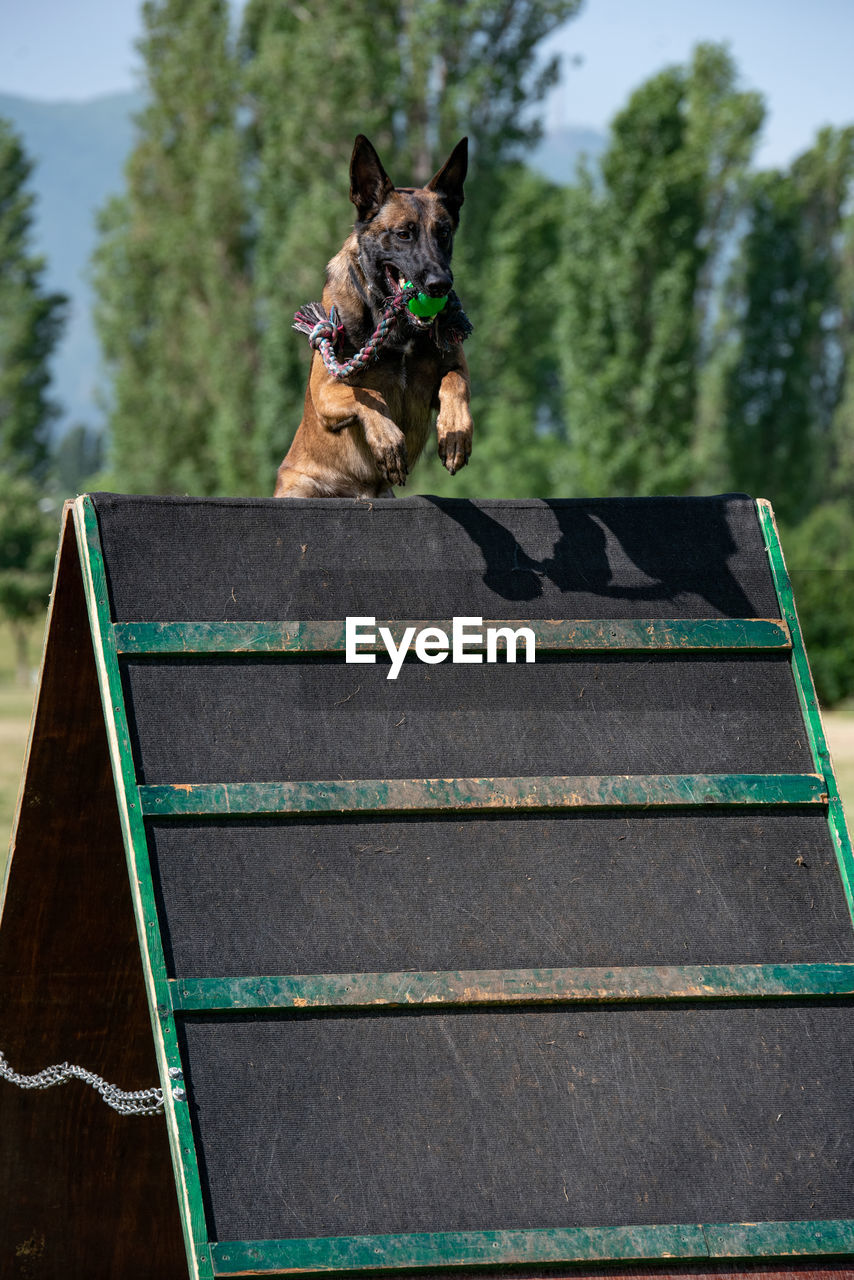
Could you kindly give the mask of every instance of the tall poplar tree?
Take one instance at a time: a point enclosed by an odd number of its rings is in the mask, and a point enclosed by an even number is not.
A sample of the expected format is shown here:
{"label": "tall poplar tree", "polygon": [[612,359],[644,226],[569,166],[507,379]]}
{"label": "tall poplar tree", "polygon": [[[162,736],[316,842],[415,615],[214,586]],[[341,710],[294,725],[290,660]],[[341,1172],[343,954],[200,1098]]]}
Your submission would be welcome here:
{"label": "tall poplar tree", "polygon": [[[566,443],[562,414],[560,338],[556,326],[562,302],[556,268],[561,249],[565,192],[520,163],[511,163],[496,169],[491,185],[495,198],[485,241],[475,235],[473,244],[487,250],[486,256],[469,263],[469,254],[459,269],[462,291],[478,327],[466,349],[473,373],[474,450],[472,463],[452,478],[436,457],[427,456],[413,476],[416,490],[443,495],[516,498],[554,494]],[[474,303],[468,304],[470,274],[476,287]],[[461,242],[469,236],[467,223],[460,234]]]}
{"label": "tall poplar tree", "polygon": [[19,678],[24,681],[28,675],[28,622],[45,608],[49,591],[56,533],[52,522],[40,509],[41,486],[47,471],[50,428],[56,409],[49,397],[49,359],[61,332],[67,299],[61,294],[47,292],[43,284],[44,263],[31,249],[34,198],[28,186],[33,166],[9,123],[0,119],[0,616],[10,625],[15,640]]}
{"label": "tall poplar tree", "polygon": [[729,472],[734,485],[772,498],[779,516],[789,521],[800,521],[836,484],[835,455],[846,446],[845,432],[834,433],[844,396],[846,375],[851,376],[851,337],[854,332],[854,298],[846,285],[844,221],[854,182],[854,129],[823,129],[812,148],[796,160],[789,171],[760,173],[752,181],[749,226],[730,284],[729,311],[733,349],[725,382],[725,427]]}
{"label": "tall poplar tree", "polygon": [[386,96],[394,78],[384,4],[369,6],[323,0],[309,7],[270,0],[248,0],[239,40],[248,118],[249,194],[257,235],[253,258],[253,289],[259,324],[259,354],[254,402],[257,449],[268,492],[272,491],[276,471],[300,420],[309,361],[309,347],[292,330],[294,313],[302,303],[320,296],[326,262],[337,251],[352,225],[353,215],[348,199],[348,164],[355,134],[362,131],[373,138],[394,177],[394,161],[385,116]]}
{"label": "tall poplar tree", "polygon": [[700,45],[688,68],[671,67],[640,86],[613,122],[611,142],[597,177],[587,172],[568,194],[561,279],[565,301],[562,321],[568,450],[561,475],[563,488],[580,493],[660,493],[689,491],[696,480],[698,372],[710,324],[709,307],[714,269],[736,216],[738,183],[747,166],[763,116],[758,95],[738,91],[734,61],[721,46]]}
{"label": "tall poplar tree", "polygon": [[66,296],[46,291],[43,281],[45,262],[32,251],[34,197],[28,187],[32,165],[10,124],[0,118],[0,464],[5,474],[24,475],[41,482],[47,468],[50,428],[57,411],[49,396],[49,359],[60,336],[65,317]]}
{"label": "tall poplar tree", "polygon": [[837,286],[840,299],[844,302],[838,313],[839,321],[836,333],[840,358],[840,376],[841,388],[831,427],[832,463],[828,486],[831,495],[846,499],[854,513],[854,209],[850,200],[843,218],[838,239],[838,267]]}
{"label": "tall poplar tree", "polygon": [[144,35],[141,41],[149,100],[137,120],[137,141],[127,165],[127,191],[103,210],[94,270],[98,298],[96,320],[111,381],[109,468],[117,485],[133,491],[211,493],[251,492],[257,486],[252,397],[256,356],[242,150],[237,122],[238,72],[229,41],[229,7],[225,0],[147,0],[143,7]]}

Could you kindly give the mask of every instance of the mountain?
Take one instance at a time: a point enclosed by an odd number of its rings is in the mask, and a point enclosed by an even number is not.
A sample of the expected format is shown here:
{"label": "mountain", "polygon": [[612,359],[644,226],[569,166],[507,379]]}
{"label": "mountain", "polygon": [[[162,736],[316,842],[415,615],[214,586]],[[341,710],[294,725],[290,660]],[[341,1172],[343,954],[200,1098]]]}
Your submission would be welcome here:
{"label": "mountain", "polygon": [[[53,361],[54,396],[63,409],[55,431],[61,436],[74,422],[101,428],[105,417],[96,397],[100,356],[92,319],[93,295],[87,276],[96,240],[95,215],[110,196],[123,190],[123,168],[134,139],[133,118],[143,105],[142,93],[120,93],[77,103],[52,103],[0,94],[0,115],[12,122],[35,166],[30,185],[35,195],[34,248],[46,258],[45,286],[66,293],[71,300],[69,320]],[[582,153],[595,162],[608,140],[591,129],[566,127],[548,133],[527,159],[533,168],[558,184],[571,183]]]}
{"label": "mountain", "polygon": [[68,295],[71,300],[66,330],[53,360],[54,396],[64,410],[56,428],[60,434],[75,421],[101,427],[104,415],[96,404],[95,393],[100,355],[92,321],[92,291],[85,276],[96,239],[95,214],[109,196],[122,190],[124,164],[134,139],[132,118],[142,105],[142,94],[121,93],[76,103],[51,103],[0,94],[0,115],[11,122],[35,166],[29,185],[37,198],[34,213],[34,248],[46,258],[45,285]]}

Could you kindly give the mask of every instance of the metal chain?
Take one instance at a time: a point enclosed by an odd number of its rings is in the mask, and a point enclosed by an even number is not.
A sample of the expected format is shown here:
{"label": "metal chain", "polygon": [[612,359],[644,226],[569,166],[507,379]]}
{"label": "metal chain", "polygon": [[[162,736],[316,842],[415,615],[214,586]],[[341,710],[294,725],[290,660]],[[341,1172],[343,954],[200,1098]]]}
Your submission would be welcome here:
{"label": "metal chain", "polygon": [[65,1082],[71,1078],[79,1079],[96,1090],[110,1107],[124,1115],[151,1115],[160,1113],[164,1106],[162,1088],[133,1091],[124,1091],[111,1084],[96,1074],[78,1066],[65,1063],[52,1065],[33,1075],[21,1075],[10,1068],[4,1054],[0,1050],[0,1077],[24,1089],[46,1089]]}

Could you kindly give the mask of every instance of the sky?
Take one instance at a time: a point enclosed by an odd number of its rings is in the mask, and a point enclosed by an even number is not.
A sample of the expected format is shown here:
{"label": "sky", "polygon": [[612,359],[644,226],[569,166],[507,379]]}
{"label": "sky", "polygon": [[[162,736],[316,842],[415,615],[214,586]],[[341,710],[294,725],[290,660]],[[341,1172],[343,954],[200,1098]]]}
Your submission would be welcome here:
{"label": "sky", "polygon": [[603,129],[625,102],[630,91],[663,67],[689,61],[692,48],[700,41],[728,42],[746,89],[758,90],[765,98],[767,117],[756,161],[760,167],[784,166],[811,145],[819,128],[826,124],[845,125],[854,123],[854,0],[587,0],[580,14],[551,39],[550,46],[563,53],[564,81],[548,103],[548,124],[590,124]]}
{"label": "sky", "polygon": [[[550,97],[546,111],[547,124],[590,126],[603,132],[632,89],[663,67],[687,60],[694,45],[701,40],[728,41],[746,87],[762,92],[769,112],[757,161],[760,166],[784,165],[810,145],[819,126],[854,123],[854,0],[586,0],[580,16],[551,38],[548,46],[564,53],[564,82]],[[133,44],[140,31],[140,0],[0,0],[0,92],[51,101],[80,100],[137,87],[138,60]]]}

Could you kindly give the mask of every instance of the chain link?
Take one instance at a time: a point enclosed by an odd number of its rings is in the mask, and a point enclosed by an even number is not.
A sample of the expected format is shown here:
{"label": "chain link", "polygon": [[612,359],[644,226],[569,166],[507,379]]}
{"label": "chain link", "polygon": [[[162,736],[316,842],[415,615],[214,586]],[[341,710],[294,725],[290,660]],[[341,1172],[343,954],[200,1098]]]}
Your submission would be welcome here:
{"label": "chain link", "polygon": [[76,1065],[65,1063],[52,1065],[33,1075],[18,1074],[9,1066],[4,1054],[0,1050],[0,1077],[21,1088],[42,1090],[63,1083],[72,1078],[80,1080],[94,1088],[108,1105],[122,1115],[151,1115],[160,1113],[163,1109],[163,1094],[161,1088],[133,1091],[123,1091],[94,1073]]}

